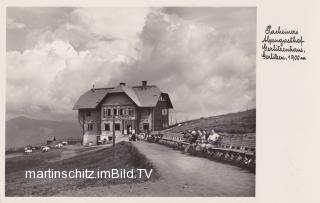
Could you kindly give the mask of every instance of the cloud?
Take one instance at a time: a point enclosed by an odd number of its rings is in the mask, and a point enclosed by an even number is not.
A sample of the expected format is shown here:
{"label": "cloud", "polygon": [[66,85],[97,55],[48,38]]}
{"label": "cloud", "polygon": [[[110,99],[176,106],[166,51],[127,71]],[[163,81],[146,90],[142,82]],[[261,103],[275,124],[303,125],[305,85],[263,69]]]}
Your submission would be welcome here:
{"label": "cloud", "polygon": [[74,23],[87,28],[86,32],[87,31],[96,35],[123,40],[127,40],[136,37],[141,31],[144,25],[145,21],[145,17],[150,10],[149,8],[141,8],[80,8],[76,9],[72,12],[71,17]]}
{"label": "cloud", "polygon": [[[221,32],[213,26],[188,20],[172,15],[161,12],[153,12],[149,14],[143,31],[140,36],[142,43],[139,54],[139,58],[135,64],[123,69],[118,76],[114,76],[114,83],[121,78],[132,83],[136,80],[149,79],[153,83],[157,84],[171,95],[175,107],[174,111],[180,121],[186,117],[191,118],[218,114],[241,110],[245,110],[248,107],[255,107],[255,54],[247,53],[239,44],[234,43],[232,34]],[[127,73],[124,75],[119,75],[123,73]]]}
{"label": "cloud", "polygon": [[[105,87],[117,85],[121,80],[135,86],[142,80],[147,80],[151,83],[157,85],[165,92],[169,93],[174,106],[173,115],[178,121],[185,119],[243,110],[247,108],[255,107],[255,52],[251,52],[255,46],[255,41],[247,39],[246,33],[255,28],[255,23],[241,24],[235,26],[233,20],[227,20],[223,26],[210,18],[210,14],[205,12],[205,17],[201,16],[196,8],[188,9],[182,14],[175,10],[170,12],[166,9],[152,8],[77,8],[64,11],[63,20],[57,18],[58,23],[51,28],[37,27],[30,29],[25,37],[29,48],[22,51],[7,51],[7,114],[14,115],[28,115],[34,117],[57,119],[75,119],[75,112],[70,111],[73,105],[80,95],[94,84],[98,87]],[[225,10],[220,14],[222,17],[233,14]]]}
{"label": "cloud", "polygon": [[70,14],[74,9],[75,8],[67,7],[7,7],[7,17],[11,18],[19,22],[23,23],[27,25],[29,29],[48,29],[52,30],[54,29],[66,21],[70,18]]}
{"label": "cloud", "polygon": [[6,21],[7,29],[22,29],[26,27],[26,25],[22,23],[17,22],[12,19],[8,17]]}
{"label": "cloud", "polygon": [[49,42],[40,42],[31,50],[26,50],[23,52],[7,52],[7,111],[13,114],[22,114],[40,118],[61,119],[70,119],[74,118],[74,114],[71,109],[79,96],[89,89],[92,84],[99,86],[104,86],[110,79],[119,66],[124,61],[110,60],[101,60],[100,56],[90,51],[76,51],[69,42],[60,40]]}

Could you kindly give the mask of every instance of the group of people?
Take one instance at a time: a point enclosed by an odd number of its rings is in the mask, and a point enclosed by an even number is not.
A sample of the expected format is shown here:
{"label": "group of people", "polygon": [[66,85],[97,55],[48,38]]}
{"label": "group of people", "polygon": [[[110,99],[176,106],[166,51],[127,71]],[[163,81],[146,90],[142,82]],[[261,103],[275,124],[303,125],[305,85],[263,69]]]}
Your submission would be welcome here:
{"label": "group of people", "polygon": [[129,134],[129,141],[139,141],[144,140],[147,134],[143,133],[138,134],[132,133],[134,134]]}
{"label": "group of people", "polygon": [[136,134],[134,133],[132,134],[130,134],[129,137],[129,141],[136,141],[137,139]]}
{"label": "group of people", "polygon": [[237,152],[232,151],[224,150],[218,147],[222,137],[213,130],[209,131],[201,130],[195,130],[191,131],[187,131],[184,135],[189,144],[184,148],[184,152],[189,153],[193,155],[200,156],[204,156],[211,159],[221,161],[232,163],[239,165],[244,166],[251,168],[254,168],[255,164],[255,154],[249,154]]}
{"label": "group of people", "polygon": [[186,153],[193,154],[191,155],[206,157],[213,160],[231,163],[241,166],[247,167],[251,169],[255,169],[255,154],[248,154],[243,152],[239,152],[226,149],[222,150],[220,144],[223,137],[214,131],[213,129],[209,130],[204,130],[198,129],[196,130],[188,130],[182,133],[183,135],[183,141],[175,141],[173,138],[172,141],[167,139],[163,139],[161,134],[157,135],[153,135],[149,137],[148,141],[152,142],[156,142],[161,144],[168,145],[177,149],[183,150]]}
{"label": "group of people", "polygon": [[221,135],[217,134],[213,129],[211,131],[203,130],[189,130],[184,133],[184,138],[191,144],[197,143],[208,144],[206,143],[212,144],[216,144],[220,136]]}

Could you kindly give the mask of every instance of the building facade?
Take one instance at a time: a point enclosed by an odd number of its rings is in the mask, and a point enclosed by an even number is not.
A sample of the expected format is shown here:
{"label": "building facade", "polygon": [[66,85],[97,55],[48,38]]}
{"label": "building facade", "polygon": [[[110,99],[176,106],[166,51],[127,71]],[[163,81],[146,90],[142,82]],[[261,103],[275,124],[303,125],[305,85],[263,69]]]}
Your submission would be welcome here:
{"label": "building facade", "polygon": [[128,86],[124,83],[120,83],[119,86],[111,88],[93,88],[82,95],[74,105],[73,110],[78,110],[78,119],[83,131],[83,144],[93,143],[94,144],[102,140],[111,140],[113,135],[113,126],[115,131],[116,136],[120,135],[135,134],[161,130],[167,128],[169,124],[169,109],[173,108],[169,95],[160,91],[158,87],[153,85],[148,85],[146,80],[139,86]]}

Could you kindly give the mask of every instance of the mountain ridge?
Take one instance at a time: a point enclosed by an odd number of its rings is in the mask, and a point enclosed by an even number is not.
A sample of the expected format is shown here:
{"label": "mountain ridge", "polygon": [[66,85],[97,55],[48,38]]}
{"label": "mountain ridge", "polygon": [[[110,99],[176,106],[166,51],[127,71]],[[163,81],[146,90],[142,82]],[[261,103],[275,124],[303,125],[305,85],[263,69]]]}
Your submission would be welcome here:
{"label": "mountain ridge", "polygon": [[80,126],[78,123],[70,121],[40,120],[23,116],[19,116],[6,121],[6,133],[5,137],[6,149],[11,148],[18,148],[30,144],[32,145],[35,144],[45,143],[48,136],[54,136],[58,139],[64,139],[68,138],[77,139],[82,139],[82,131]]}

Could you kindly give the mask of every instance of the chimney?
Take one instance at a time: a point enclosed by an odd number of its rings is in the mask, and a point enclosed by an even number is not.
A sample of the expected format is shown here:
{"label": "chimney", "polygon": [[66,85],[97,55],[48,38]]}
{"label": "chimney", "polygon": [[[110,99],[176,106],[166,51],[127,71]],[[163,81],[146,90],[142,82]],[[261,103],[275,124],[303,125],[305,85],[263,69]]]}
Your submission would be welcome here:
{"label": "chimney", "polygon": [[142,86],[147,86],[147,81],[145,80],[143,81],[142,82]]}
{"label": "chimney", "polygon": [[127,83],[121,82],[120,81],[120,86],[125,86],[126,84]]}

